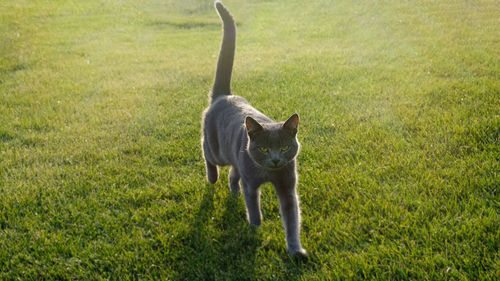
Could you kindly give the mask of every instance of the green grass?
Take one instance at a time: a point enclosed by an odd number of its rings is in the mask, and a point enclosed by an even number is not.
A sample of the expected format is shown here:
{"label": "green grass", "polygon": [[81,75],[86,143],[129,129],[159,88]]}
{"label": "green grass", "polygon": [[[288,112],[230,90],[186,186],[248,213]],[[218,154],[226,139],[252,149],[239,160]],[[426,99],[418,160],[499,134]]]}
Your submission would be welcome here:
{"label": "green grass", "polygon": [[102,280],[214,279],[313,280],[377,279],[386,280],[497,280],[500,276],[500,194],[500,5],[496,1],[325,1],[257,1],[225,0],[238,21],[238,36],[233,89],[270,117],[281,121],[296,111],[301,115],[299,168],[304,247],[312,254],[308,263],[299,263],[288,257],[275,192],[269,184],[262,187],[263,226],[256,230],[246,225],[243,199],[231,197],[224,168],[220,182],[213,186],[206,183],[200,145],[200,119],[213,77],[222,32],[211,1],[104,1],[19,1],[2,1],[0,9],[0,280]]}

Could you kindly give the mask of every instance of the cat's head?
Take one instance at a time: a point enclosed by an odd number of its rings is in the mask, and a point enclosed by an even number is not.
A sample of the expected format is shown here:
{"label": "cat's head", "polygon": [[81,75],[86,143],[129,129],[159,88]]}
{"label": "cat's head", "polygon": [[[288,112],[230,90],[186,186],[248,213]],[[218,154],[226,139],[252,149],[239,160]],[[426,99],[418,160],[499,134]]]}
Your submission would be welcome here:
{"label": "cat's head", "polygon": [[259,166],[269,170],[277,170],[282,168],[295,158],[299,151],[300,145],[296,137],[299,122],[299,118],[298,114],[293,114],[286,122],[270,123],[261,124],[251,117],[246,117],[245,124],[249,139],[248,145],[247,149],[252,160]]}

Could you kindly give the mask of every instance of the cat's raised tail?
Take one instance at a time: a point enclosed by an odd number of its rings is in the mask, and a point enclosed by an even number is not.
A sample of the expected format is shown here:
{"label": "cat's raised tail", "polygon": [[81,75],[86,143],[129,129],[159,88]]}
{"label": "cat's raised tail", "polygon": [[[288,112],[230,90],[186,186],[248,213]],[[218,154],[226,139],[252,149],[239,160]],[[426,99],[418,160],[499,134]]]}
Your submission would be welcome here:
{"label": "cat's raised tail", "polygon": [[234,59],[236,35],[236,26],[233,18],[228,9],[224,6],[220,0],[216,0],[214,4],[223,23],[223,35],[217,66],[214,84],[211,94],[211,100],[213,101],[217,96],[224,95],[231,95],[231,77]]}

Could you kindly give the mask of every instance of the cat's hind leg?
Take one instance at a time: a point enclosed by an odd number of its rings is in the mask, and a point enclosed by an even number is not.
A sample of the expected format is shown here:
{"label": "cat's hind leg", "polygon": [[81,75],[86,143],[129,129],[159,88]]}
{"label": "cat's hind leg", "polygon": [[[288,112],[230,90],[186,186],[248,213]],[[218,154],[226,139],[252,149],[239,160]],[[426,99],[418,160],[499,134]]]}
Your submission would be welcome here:
{"label": "cat's hind leg", "polygon": [[218,179],[219,175],[218,167],[217,166],[212,164],[207,160],[205,161],[206,167],[207,180],[212,184],[215,184]]}
{"label": "cat's hind leg", "polygon": [[239,185],[240,176],[237,170],[233,167],[231,167],[229,173],[229,184],[230,188],[233,193],[238,193],[240,189],[240,183]]}
{"label": "cat's hind leg", "polygon": [[206,137],[205,135],[202,139],[202,145],[204,160],[205,158],[206,172],[207,180],[208,180],[210,184],[215,184],[219,177],[219,173],[218,168],[215,164],[212,164],[211,160],[213,161],[212,157],[210,157],[211,155],[211,151],[206,141]]}

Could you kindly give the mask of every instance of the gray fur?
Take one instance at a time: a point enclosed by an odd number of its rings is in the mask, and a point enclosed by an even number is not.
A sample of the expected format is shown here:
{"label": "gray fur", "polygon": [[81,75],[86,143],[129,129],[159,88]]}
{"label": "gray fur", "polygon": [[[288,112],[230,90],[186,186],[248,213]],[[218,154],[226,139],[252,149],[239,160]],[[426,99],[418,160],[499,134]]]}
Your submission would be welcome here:
{"label": "gray fur", "polygon": [[214,98],[220,95],[229,95],[231,91],[230,83],[233,65],[235,48],[236,28],[234,20],[232,16],[222,3],[216,0],[215,5],[220,17],[223,21],[223,37],[219,55],[215,79],[212,91],[212,97]]}
{"label": "gray fur", "polygon": [[206,166],[207,178],[210,183],[214,184],[219,177],[218,166],[225,166],[230,165],[229,180],[230,189],[235,193],[239,192],[241,180],[246,205],[249,224],[257,226],[261,224],[260,197],[259,186],[266,182],[271,182],[275,187],[279,199],[282,218],[286,233],[287,247],[290,253],[305,258],[306,252],[302,247],[300,241],[300,212],[297,188],[296,157],[300,149],[300,145],[296,137],[299,120],[298,114],[293,114],[286,122],[275,122],[251,106],[244,98],[231,94],[230,82],[234,56],[236,28],[234,20],[229,12],[220,1],[216,1],[215,6],[223,22],[224,32],[217,68],[215,81],[211,94],[211,104],[203,113],[202,145]]}

